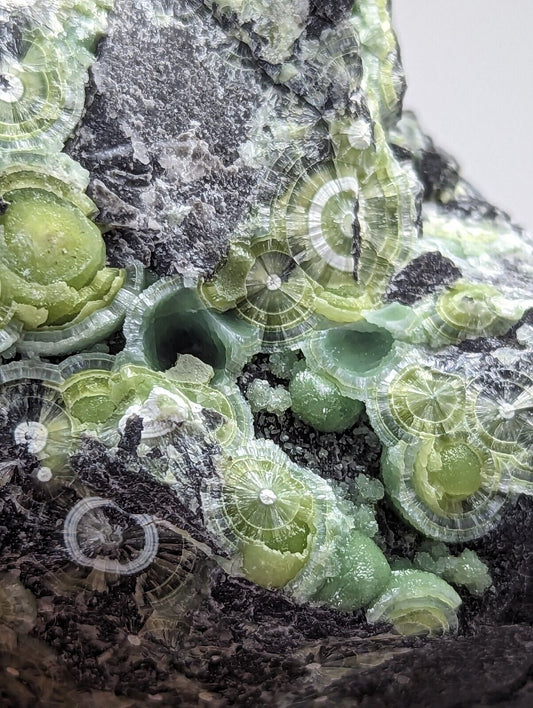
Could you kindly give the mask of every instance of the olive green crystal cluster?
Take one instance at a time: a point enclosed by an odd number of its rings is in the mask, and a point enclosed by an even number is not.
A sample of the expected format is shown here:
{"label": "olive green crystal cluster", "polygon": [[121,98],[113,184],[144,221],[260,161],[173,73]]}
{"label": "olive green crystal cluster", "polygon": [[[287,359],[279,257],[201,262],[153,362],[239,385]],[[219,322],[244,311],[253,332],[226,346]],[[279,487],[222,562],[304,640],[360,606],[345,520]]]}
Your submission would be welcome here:
{"label": "olive green crystal cluster", "polygon": [[[24,473],[53,500],[67,488],[78,490],[80,499],[67,514],[61,534],[69,563],[99,588],[109,576],[156,574],[159,590],[178,570],[160,559],[166,525],[142,510],[128,516],[113,500],[91,495],[76,479],[70,462],[82,439],[93,436],[115,451],[135,421],[142,421],[136,455],[142,468],[196,513],[211,543],[177,530],[185,560],[179,578],[198,548],[228,572],[269,588],[279,588],[299,602],[322,603],[346,612],[365,607],[368,622],[390,621],[400,633],[435,633],[456,629],[460,597],[447,581],[480,595],[491,582],[485,566],[471,550],[455,555],[444,546],[478,539],[493,528],[518,493],[533,494],[533,337],[526,311],[533,306],[533,245],[502,213],[489,213],[465,181],[432,192],[423,188],[418,165],[428,142],[411,115],[402,116],[403,84],[387,0],[356,0],[352,15],[319,43],[309,38],[292,51],[301,31],[300,2],[287,2],[286,22],[278,24],[280,3],[211,0],[205,3],[235,39],[253,49],[270,79],[281,89],[257,118],[241,156],[244,163],[262,170],[264,198],[241,220],[213,277],[149,277],[144,291],[142,267],[108,268],[101,228],[95,224],[96,206],[85,194],[89,174],[60,150],[82,114],[87,71],[112,2],[65,0],[19,3],[25,21],[14,42],[3,38],[0,71],[0,340],[7,363],[0,367],[1,486],[15,484]],[[275,443],[255,437],[253,414],[264,410],[281,417],[288,410],[317,431],[341,433],[355,425],[364,411],[383,446],[381,480],[361,472],[350,488],[295,464]],[[405,522],[433,542],[409,561],[386,558],[375,511],[385,496]],[[243,394],[236,383],[245,366],[257,353],[267,357],[269,371],[280,383],[256,379]],[[103,340],[123,325],[125,347],[112,356]],[[117,538],[109,518],[119,514],[136,532]],[[199,478],[203,453],[213,465]],[[157,608],[162,591],[145,597]],[[318,140],[326,146],[320,155],[313,149]],[[28,602],[22,585],[16,592]]]}

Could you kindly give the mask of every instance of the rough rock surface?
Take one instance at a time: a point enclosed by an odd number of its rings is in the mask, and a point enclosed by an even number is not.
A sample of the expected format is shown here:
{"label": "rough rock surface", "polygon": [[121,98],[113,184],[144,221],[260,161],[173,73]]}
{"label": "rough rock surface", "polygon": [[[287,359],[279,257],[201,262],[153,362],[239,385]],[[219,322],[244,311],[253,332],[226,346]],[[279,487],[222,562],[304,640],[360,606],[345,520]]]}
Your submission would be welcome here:
{"label": "rough rock surface", "polygon": [[[150,473],[167,451],[156,447],[141,460],[137,454],[143,424],[134,418],[112,450],[93,437],[82,437],[70,462],[76,483],[56,496],[38,488],[28,479],[36,459],[20,459],[15,466],[7,444],[0,454],[1,485],[0,496],[0,586],[11,591],[0,596],[0,704],[8,706],[235,706],[419,706],[441,708],[499,705],[521,708],[533,703],[533,497],[512,498],[499,526],[469,545],[489,567],[494,585],[480,598],[464,593],[458,635],[434,639],[397,636],[389,626],[367,624],[363,610],[349,613],[311,604],[298,604],[280,591],[264,589],[232,574],[225,551],[206,529],[201,516],[201,480],[209,475],[219,450],[188,429],[181,439],[189,486],[181,499]],[[272,148],[276,160],[307,167],[331,155],[326,125],[330,112],[353,100],[364,123],[370,113],[361,84],[360,48],[352,43],[345,53],[360,83],[346,86],[342,69],[315,74],[312,49],[327,41],[351,12],[352,0],[291,1],[290,36],[275,38],[265,2],[264,17],[241,20],[236,12],[221,12],[222,2],[191,0],[118,0],[92,70],[84,117],[67,146],[67,152],[90,171],[89,193],[99,208],[111,265],[123,266],[136,258],[158,275],[209,276],[228,250],[230,237],[246,227],[246,218],[280,191],[278,175],[264,155]],[[75,567],[64,546],[63,526],[72,507],[87,496],[114,500],[116,524],[140,512],[156,516],[162,528],[155,566],[136,575],[92,574],[88,567]],[[319,433],[286,412],[280,416],[259,411],[253,420],[256,437],[273,440],[292,460],[351,491],[359,473],[379,478],[381,446],[367,416],[343,433]],[[397,160],[409,163],[420,184],[417,205],[447,215],[488,220],[517,234],[506,216],[462,181],[457,164],[424,136],[413,138],[407,125],[394,128],[402,105],[396,101],[384,116]],[[412,306],[464,276],[463,266],[432,247],[422,248],[391,277],[385,301]],[[522,349],[520,327],[532,325],[531,309],[501,335],[472,337],[447,348],[450,360],[478,357],[488,367],[499,364],[490,354],[504,346],[510,358]],[[425,539],[399,519],[385,498],[375,503],[380,545],[389,557],[412,560]],[[284,387],[288,381],[273,374],[265,354],[250,361],[238,380],[242,393],[257,378]],[[527,287],[529,273],[509,257],[490,282]],[[290,113],[300,153],[291,153],[283,122]],[[280,64],[289,61],[300,72],[281,82]],[[125,341],[119,332],[107,344],[112,355],[121,352]],[[397,70],[395,96],[403,94],[403,78]],[[155,611],[142,601],[145,593],[153,597]],[[467,546],[455,543],[450,550],[459,553]]]}

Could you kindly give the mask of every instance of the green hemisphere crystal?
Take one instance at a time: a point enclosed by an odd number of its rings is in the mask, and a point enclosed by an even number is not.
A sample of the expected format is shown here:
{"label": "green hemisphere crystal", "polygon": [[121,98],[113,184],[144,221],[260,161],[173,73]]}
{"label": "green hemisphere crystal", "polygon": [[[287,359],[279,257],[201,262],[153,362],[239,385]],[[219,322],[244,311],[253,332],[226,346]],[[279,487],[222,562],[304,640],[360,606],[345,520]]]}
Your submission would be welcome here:
{"label": "green hemisphere crystal", "polygon": [[309,368],[317,373],[333,380],[343,395],[358,398],[368,388],[373,386],[375,381],[392,368],[397,359],[397,348],[391,335],[386,330],[362,321],[340,327],[334,327],[313,334],[301,345]]}
{"label": "green hemisphere crystal", "polygon": [[435,307],[435,314],[422,324],[429,333],[430,341],[433,345],[445,343],[457,343],[465,339],[481,336],[504,334],[512,325],[519,320],[524,310],[520,303],[511,310],[499,290],[489,285],[460,282],[449,287],[438,297]]}
{"label": "green hemisphere crystal", "polygon": [[[77,207],[42,189],[20,189],[2,196],[9,205],[7,211],[0,217],[6,249],[4,263],[17,277],[46,286],[59,281],[78,289],[90,283],[105,263],[105,246],[99,229]],[[53,309],[49,316],[53,318]]]}
{"label": "green hemisphere crystal", "polygon": [[316,540],[323,538],[325,526],[319,510],[323,505],[323,496],[317,495],[317,487],[323,486],[321,481],[315,481],[315,476],[291,462],[279,448],[268,441],[255,440],[223,457],[220,475],[208,480],[202,495],[202,506],[208,529],[216,536],[233,559],[232,563],[250,580],[266,587],[279,587],[287,585],[294,577],[300,577],[301,569],[307,567]]}
{"label": "green hemisphere crystal", "polygon": [[0,487],[10,482],[15,474],[28,474],[33,482],[52,495],[59,493],[64,485],[72,482],[74,475],[69,463],[69,456],[75,450],[76,436],[72,419],[65,410],[59,389],[61,377],[58,367],[38,361],[14,362],[0,367],[0,446],[2,450],[0,457]]}
{"label": "green hemisphere crystal", "polygon": [[238,449],[223,462],[222,479],[208,486],[203,495],[204,511],[208,526],[230,553],[241,557],[242,572],[251,580],[272,587],[283,586],[296,575],[305,563],[310,553],[316,531],[317,504],[312,489],[305,483],[305,475],[274,445],[259,441],[255,441],[246,447]]}
{"label": "green hemisphere crystal", "polygon": [[125,352],[130,359],[159,371],[167,370],[174,366],[179,355],[188,354],[195,356],[218,372],[238,373],[244,365],[259,349],[259,338],[255,329],[231,313],[220,313],[208,308],[201,300],[195,287],[185,285],[180,277],[160,279],[139,296],[124,325],[124,333],[126,340]]}
{"label": "green hemisphere crystal", "polygon": [[317,512],[315,525],[316,531],[310,554],[304,567],[286,587],[288,594],[299,602],[312,601],[328,578],[336,578],[341,571],[341,557],[339,551],[339,542],[349,537],[353,531],[367,525],[368,517],[364,520],[358,517],[358,509],[345,499],[340,489],[332,483],[307,470],[300,468],[300,473],[308,487],[313,493],[315,499]]}
{"label": "green hemisphere crystal", "polygon": [[391,572],[389,565],[383,553],[373,541],[358,531],[352,531],[347,537],[338,539],[339,572],[335,577],[327,579],[314,598],[340,610],[349,611],[370,605],[372,601],[382,593],[390,580]]}
{"label": "green hemisphere crystal", "polygon": [[358,419],[363,408],[363,404],[359,401],[343,396],[337,387],[332,381],[308,370],[297,372],[291,380],[289,390],[292,403],[291,408],[295,416],[317,430],[324,432],[341,432],[352,426]]}
{"label": "green hemisphere crystal", "polygon": [[246,542],[261,542],[276,551],[294,553],[303,553],[308,546],[314,515],[314,503],[312,495],[301,481],[293,477],[287,469],[280,467],[265,459],[251,459],[247,454],[230,462],[224,475],[223,508],[229,524],[237,537]]}
{"label": "green hemisphere crystal", "polygon": [[461,604],[461,598],[444,580],[430,573],[411,569],[392,571],[389,585],[382,594],[367,611],[367,620],[371,623],[390,622],[397,633],[404,635],[426,634],[433,635],[456,631],[458,626],[457,611]]}
{"label": "green hemisphere crystal", "polygon": [[275,351],[286,346],[297,347],[305,334],[318,322],[314,312],[314,293],[312,284],[284,244],[269,238],[254,239],[247,247],[241,244],[231,247],[226,261],[211,281],[201,287],[202,294],[208,304],[221,309],[233,308],[230,314],[241,319],[259,332],[262,339],[261,350],[266,351]]}
{"label": "green hemisphere crystal", "polygon": [[509,494],[508,489],[510,470],[495,459],[481,442],[463,435],[430,438],[409,444],[401,442],[385,451],[382,458],[382,474],[386,489],[394,505],[406,520],[425,535],[434,539],[452,543],[462,542],[481,537],[496,525],[501,517]]}
{"label": "green hemisphere crystal", "polygon": [[244,575],[248,580],[264,587],[273,588],[284,587],[298,574],[305,565],[308,559],[308,552],[290,551],[280,551],[262,543],[244,542],[241,547],[242,559],[242,570]]}
{"label": "green hemisphere crystal", "polygon": [[111,334],[120,324],[134,296],[142,288],[143,276],[141,266],[133,265],[124,270],[105,267],[105,246],[100,231],[87,216],[95,211],[95,206],[78,188],[84,189],[87,173],[67,158],[34,153],[10,153],[0,160],[0,196],[8,204],[0,219],[0,243],[3,249],[0,264],[1,289],[0,300],[4,307],[14,307],[14,319],[22,323],[24,330],[16,348],[26,354],[53,355],[64,354],[91,344]]}
{"label": "green hemisphere crystal", "polygon": [[93,58],[85,49],[42,29],[24,30],[16,54],[6,47],[0,61],[0,146],[8,150],[35,149],[60,150],[82,115],[85,101],[85,84],[87,80],[87,69]]}

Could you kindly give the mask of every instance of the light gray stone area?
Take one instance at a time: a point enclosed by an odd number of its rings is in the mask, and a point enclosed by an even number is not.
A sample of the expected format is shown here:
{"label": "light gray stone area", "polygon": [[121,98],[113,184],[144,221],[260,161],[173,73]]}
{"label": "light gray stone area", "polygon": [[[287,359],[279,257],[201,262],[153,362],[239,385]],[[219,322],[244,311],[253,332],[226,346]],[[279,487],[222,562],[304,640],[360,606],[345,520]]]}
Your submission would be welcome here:
{"label": "light gray stone area", "polygon": [[[105,227],[110,262],[121,266],[136,258],[159,274],[210,275],[225,252],[231,234],[253,215],[255,205],[266,201],[283,187],[287,171],[287,149],[291,147],[290,163],[304,157],[307,164],[318,162],[328,154],[327,128],[316,105],[345,99],[354,87],[343,84],[346,74],[341,63],[337,78],[331,79],[331,96],[312,97],[312,65],[300,67],[300,92],[277,82],[253,55],[251,48],[232,32],[235,22],[219,16],[218,21],[201,1],[166,0],[162,2],[118,0],[110,19],[109,34],[101,44],[93,69],[85,116],[66,150],[91,172],[90,194],[100,209],[99,222]],[[319,44],[312,36],[332,36],[330,27],[349,10],[349,3],[320,6],[305,2],[299,10],[300,21],[305,25],[305,39],[296,33],[289,43],[304,42],[308,57]],[[288,115],[297,129],[301,149],[294,151],[295,134],[285,134]],[[353,61],[359,62],[351,35]],[[315,77],[316,87],[324,84],[321,77]]]}
{"label": "light gray stone area", "polygon": [[262,78],[259,71],[238,55],[238,44],[229,39],[208,13],[184,9],[186,3],[167,4],[119,0],[111,17],[109,34],[100,47],[99,58],[93,69],[93,79],[86,115],[68,151],[92,172],[90,192],[100,209],[100,221],[113,229],[107,236],[111,259],[123,264],[135,256],[161,273],[196,273],[212,270],[223,251],[229,233],[253,202],[258,171],[243,166],[238,147],[245,142],[251,118],[263,100]]}

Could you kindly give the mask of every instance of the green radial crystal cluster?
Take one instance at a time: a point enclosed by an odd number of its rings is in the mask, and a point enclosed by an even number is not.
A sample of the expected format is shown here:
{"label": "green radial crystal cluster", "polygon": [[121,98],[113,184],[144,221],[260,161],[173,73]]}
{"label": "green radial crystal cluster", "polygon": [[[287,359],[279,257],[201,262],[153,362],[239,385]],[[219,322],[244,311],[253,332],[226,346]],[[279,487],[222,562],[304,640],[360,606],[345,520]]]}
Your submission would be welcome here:
{"label": "green radial crystal cluster", "polygon": [[15,25],[11,35],[6,30],[0,37],[0,302],[0,350],[9,354],[15,351],[31,354],[60,355],[81,349],[108,335],[119,326],[129,305],[142,286],[142,270],[136,266],[124,269],[106,267],[106,251],[100,228],[92,221],[99,210],[85,193],[89,179],[88,172],[60,151],[83,114],[88,72],[97,38],[105,31],[107,12],[111,6],[106,0],[82,3],[65,0],[49,3],[39,1],[15,3],[10,19]]}
{"label": "green radial crystal cluster", "polygon": [[[89,173],[61,151],[83,113],[88,68],[111,6],[110,1],[19,2],[14,17],[24,17],[18,42],[0,41],[0,347],[7,362],[0,367],[0,488],[29,481],[49,499],[77,487],[71,462],[85,440],[99,441],[118,461],[128,440],[142,472],[172,492],[175,503],[193,511],[204,535],[201,542],[179,526],[85,490],[65,516],[61,539],[66,560],[57,581],[66,593],[87,584],[102,590],[122,575],[136,576],[136,592],[153,612],[153,627],[178,606],[176,598],[194,574],[196,558],[203,554],[229,574],[284,593],[297,602],[326,605],[347,612],[364,608],[368,622],[390,622],[399,634],[432,634],[456,630],[460,597],[448,582],[482,592],[491,583],[485,566],[470,549],[456,556],[442,546],[478,539],[494,528],[519,494],[533,494],[533,353],[530,339],[517,335],[531,323],[533,243],[501,214],[475,208],[479,196],[460,178],[438,197],[423,184],[418,164],[426,139],[412,116],[402,114],[403,79],[387,0],[358,0],[347,18],[318,42],[302,38],[301,3],[288,1],[284,23],[277,22],[283,3],[207,0],[204,4],[233,40],[249,47],[281,96],[305,96],[306,109],[266,106],[253,127],[241,161],[259,164],[264,179],[256,203],[241,219],[212,275],[158,277],[134,262],[123,268],[109,267],[96,204],[86,195]],[[380,479],[361,469],[355,448],[352,459],[358,474],[351,487],[295,463],[271,440],[258,439],[258,422],[265,411],[281,419],[286,412],[315,431],[342,435],[366,415],[382,446]],[[392,562],[377,517],[389,504],[410,529],[439,544],[433,556],[420,553],[403,568]],[[34,607],[22,586],[0,584],[0,598],[9,619],[14,602]],[[246,382],[246,366],[258,355],[271,377]],[[113,349],[108,338],[122,326],[123,346]],[[308,148],[321,135],[322,152]]]}

